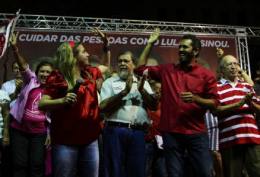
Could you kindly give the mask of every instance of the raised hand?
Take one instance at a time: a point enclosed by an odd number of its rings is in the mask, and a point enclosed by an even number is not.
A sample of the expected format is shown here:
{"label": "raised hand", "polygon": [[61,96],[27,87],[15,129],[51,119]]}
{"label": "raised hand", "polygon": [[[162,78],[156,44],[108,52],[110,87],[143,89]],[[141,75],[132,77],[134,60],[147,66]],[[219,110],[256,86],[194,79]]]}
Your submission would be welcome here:
{"label": "raised hand", "polygon": [[160,33],[160,29],[158,28],[156,28],[152,34],[150,36],[148,40],[148,43],[154,44],[152,43],[156,42],[156,40],[158,40]]}
{"label": "raised hand", "polygon": [[101,37],[101,38],[104,43],[104,44],[108,44],[108,40],[106,34],[101,31],[96,27],[94,27],[93,30],[95,34]]}
{"label": "raised hand", "polygon": [[18,33],[13,33],[11,36],[9,42],[10,40],[11,45],[15,46],[17,43],[17,38],[19,33],[17,32]]}
{"label": "raised hand", "polygon": [[239,64],[237,65],[235,66],[237,66],[238,74],[242,74],[240,73],[244,72],[240,66]]}
{"label": "raised hand", "polygon": [[219,58],[223,57],[224,53],[224,50],[221,48],[216,48],[216,54],[218,58]]}

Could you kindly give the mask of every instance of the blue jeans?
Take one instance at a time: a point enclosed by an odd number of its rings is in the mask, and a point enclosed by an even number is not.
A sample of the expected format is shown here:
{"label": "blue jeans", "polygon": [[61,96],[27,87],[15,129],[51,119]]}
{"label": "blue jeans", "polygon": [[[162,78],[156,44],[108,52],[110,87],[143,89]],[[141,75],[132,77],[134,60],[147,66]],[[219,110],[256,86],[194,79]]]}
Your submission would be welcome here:
{"label": "blue jeans", "polygon": [[188,159],[189,159],[196,176],[199,177],[212,177],[212,159],[209,148],[208,136],[206,133],[189,135],[173,133],[163,133],[163,139],[166,158],[166,163],[169,177],[183,177],[184,173],[186,155],[188,155]]}
{"label": "blue jeans", "polygon": [[107,177],[145,177],[145,150],[144,131],[138,130],[128,129],[130,128],[111,127],[105,126],[103,132],[104,154],[104,176]]}
{"label": "blue jeans", "polygon": [[54,177],[74,177],[77,175],[80,177],[98,177],[99,159],[98,141],[96,140],[90,144],[86,145],[53,145],[52,148],[53,173]]}

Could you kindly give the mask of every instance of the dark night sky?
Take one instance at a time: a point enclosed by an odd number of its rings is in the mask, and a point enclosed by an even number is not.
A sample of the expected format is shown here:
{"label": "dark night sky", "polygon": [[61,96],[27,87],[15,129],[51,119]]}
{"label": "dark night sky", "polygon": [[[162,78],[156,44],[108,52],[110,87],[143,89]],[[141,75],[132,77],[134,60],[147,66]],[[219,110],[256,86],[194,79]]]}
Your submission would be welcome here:
{"label": "dark night sky", "polygon": [[[242,26],[251,26],[260,27],[260,13],[259,6],[256,4],[258,0],[200,0],[194,1],[188,0],[143,0],[116,0],[118,1],[110,0],[72,0],[68,2],[64,0],[2,0],[0,8],[0,13],[14,13],[17,9],[21,8],[21,14],[39,14],[43,15],[72,16],[95,17],[127,19],[148,20],[195,23],[216,24]],[[249,39],[249,50],[251,63],[256,63],[258,58],[260,58],[260,53],[256,52],[260,45],[260,39]]]}
{"label": "dark night sky", "polygon": [[260,12],[255,0],[219,0],[215,1],[209,0],[181,0],[177,1],[171,0],[147,0],[122,0],[118,1],[112,0],[72,0],[68,2],[65,0],[2,0],[0,10],[0,12],[15,12],[18,8],[22,9],[21,13],[28,14],[56,15],[97,17],[118,18],[136,19],[145,20],[156,20],[180,22],[188,22],[203,23],[232,25],[253,26],[260,26]]}

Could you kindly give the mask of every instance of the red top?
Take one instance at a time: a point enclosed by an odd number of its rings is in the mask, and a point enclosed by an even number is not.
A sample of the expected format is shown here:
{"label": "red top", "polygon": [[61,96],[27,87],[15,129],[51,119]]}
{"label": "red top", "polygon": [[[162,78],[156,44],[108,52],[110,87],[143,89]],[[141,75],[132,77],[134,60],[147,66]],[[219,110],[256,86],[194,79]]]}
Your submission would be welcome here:
{"label": "red top", "polygon": [[[81,84],[77,92],[77,102],[73,105],[67,105],[63,107],[51,111],[51,136],[53,144],[66,144],[71,145],[88,144],[97,139],[100,133],[101,128],[100,123],[101,121],[99,115],[98,99],[97,94],[96,80],[102,77],[101,73],[98,68],[88,66],[81,74],[85,81],[85,83]],[[43,93],[50,96],[54,99],[63,97],[66,95],[68,86],[63,76],[59,71],[55,70],[50,75],[47,80],[46,84],[47,86]],[[90,74],[85,74],[87,72]]]}
{"label": "red top", "polygon": [[200,96],[203,98],[211,98],[215,100],[217,105],[217,83],[215,78],[214,73],[198,64],[193,64],[188,72],[181,69],[179,65],[169,64],[163,64],[165,65],[151,66],[142,66],[136,69],[136,74],[142,75],[144,70],[148,68],[149,76],[153,79],[161,82],[162,86],[161,111],[161,118],[159,126],[159,130],[166,132],[170,132],[186,134],[194,134],[199,133],[206,132],[206,129],[204,121],[204,115],[207,110],[203,108],[195,103],[187,103],[183,102],[179,95],[182,92],[191,92]]}
{"label": "red top", "polygon": [[160,106],[160,102],[158,106],[159,107],[156,111],[152,111],[148,109],[147,112],[149,117],[152,121],[152,124],[148,131],[148,132],[145,137],[145,140],[148,141],[152,141],[155,137],[155,135],[160,135],[160,133],[158,129],[159,124],[160,120],[161,113]]}

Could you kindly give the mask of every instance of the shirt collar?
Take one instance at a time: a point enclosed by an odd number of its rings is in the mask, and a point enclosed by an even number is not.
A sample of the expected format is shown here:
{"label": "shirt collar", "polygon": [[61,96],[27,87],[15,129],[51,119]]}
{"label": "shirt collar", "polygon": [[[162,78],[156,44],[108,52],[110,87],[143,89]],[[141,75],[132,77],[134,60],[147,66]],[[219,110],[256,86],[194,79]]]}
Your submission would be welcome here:
{"label": "shirt collar", "polygon": [[229,84],[230,82],[230,81],[223,78],[222,78],[218,81],[222,84]]}
{"label": "shirt collar", "polygon": [[224,78],[222,78],[218,81],[223,85],[224,84],[230,84],[235,83],[235,84],[242,81],[237,80],[235,82],[231,82],[231,81]]}
{"label": "shirt collar", "polygon": [[191,63],[186,69],[181,68],[180,63],[177,63],[175,66],[179,67],[178,68],[187,72],[191,71],[200,66],[201,66],[201,65],[195,62]]}

